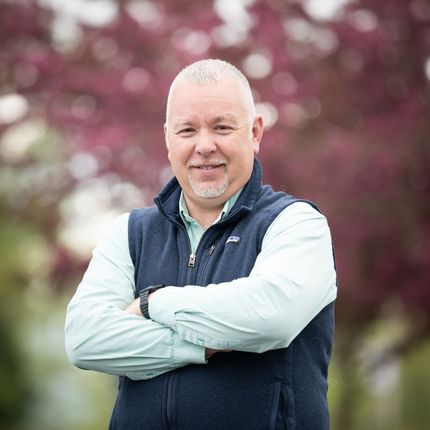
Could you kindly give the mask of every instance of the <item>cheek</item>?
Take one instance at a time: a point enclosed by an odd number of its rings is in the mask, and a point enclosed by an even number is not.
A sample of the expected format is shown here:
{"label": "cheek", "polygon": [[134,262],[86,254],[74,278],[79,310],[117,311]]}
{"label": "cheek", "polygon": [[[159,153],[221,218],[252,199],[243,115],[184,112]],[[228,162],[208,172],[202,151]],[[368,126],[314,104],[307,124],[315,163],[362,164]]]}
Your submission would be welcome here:
{"label": "cheek", "polygon": [[180,167],[181,165],[186,163],[189,157],[187,148],[183,145],[179,146],[180,145],[171,145],[168,153],[168,157],[171,164]]}
{"label": "cheek", "polygon": [[248,146],[240,148],[238,151],[231,152],[229,155],[230,162],[235,171],[238,176],[245,176],[249,175],[250,170],[252,170],[254,159],[254,153],[252,147]]}

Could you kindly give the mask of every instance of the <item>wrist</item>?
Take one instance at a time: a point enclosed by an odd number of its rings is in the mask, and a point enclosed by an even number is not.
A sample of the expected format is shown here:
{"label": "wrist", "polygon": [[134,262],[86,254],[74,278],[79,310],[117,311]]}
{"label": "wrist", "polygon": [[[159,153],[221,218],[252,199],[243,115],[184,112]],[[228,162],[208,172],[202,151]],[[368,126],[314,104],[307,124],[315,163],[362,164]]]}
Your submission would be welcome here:
{"label": "wrist", "polygon": [[150,319],[149,310],[149,295],[160,289],[165,287],[165,285],[163,284],[158,284],[160,285],[150,286],[140,291],[139,295],[140,297],[140,309],[142,313],[142,314],[146,319]]}

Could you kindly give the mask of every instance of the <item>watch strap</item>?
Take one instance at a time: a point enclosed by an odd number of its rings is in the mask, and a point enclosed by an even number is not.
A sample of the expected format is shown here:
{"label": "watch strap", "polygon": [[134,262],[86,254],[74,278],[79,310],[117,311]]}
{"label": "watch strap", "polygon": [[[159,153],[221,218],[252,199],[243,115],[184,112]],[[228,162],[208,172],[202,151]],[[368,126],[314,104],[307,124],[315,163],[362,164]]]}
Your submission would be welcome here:
{"label": "watch strap", "polygon": [[146,288],[141,290],[139,294],[140,298],[140,309],[142,313],[142,314],[146,319],[150,319],[149,310],[149,305],[148,298],[149,294],[150,294],[160,289],[165,287],[165,284],[159,284],[154,286],[150,286]]}

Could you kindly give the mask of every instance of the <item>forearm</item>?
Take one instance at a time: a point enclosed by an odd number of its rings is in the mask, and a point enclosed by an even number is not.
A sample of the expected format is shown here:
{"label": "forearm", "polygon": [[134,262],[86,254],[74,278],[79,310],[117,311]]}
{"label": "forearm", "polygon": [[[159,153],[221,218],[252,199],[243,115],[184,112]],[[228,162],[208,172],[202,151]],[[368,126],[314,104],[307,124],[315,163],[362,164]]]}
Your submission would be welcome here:
{"label": "forearm", "polygon": [[298,297],[292,298],[284,294],[283,290],[264,278],[255,277],[239,279],[227,284],[210,285],[205,288],[190,286],[183,289],[175,289],[173,295],[167,290],[153,298],[155,305],[159,301],[160,305],[150,307],[151,318],[162,323],[176,331],[184,340],[210,348],[219,349],[230,349],[251,352],[258,352],[287,347],[302,329],[315,317],[318,312],[335,299],[334,294],[319,298],[318,303],[312,303]]}
{"label": "forearm", "polygon": [[[141,300],[142,299],[138,298],[134,300],[126,307],[125,312],[126,312],[131,315],[136,315],[134,316],[142,317],[141,302]],[[231,350],[229,349],[219,349],[205,348],[205,358],[208,359],[215,354],[221,352],[231,352]],[[150,301],[151,297],[153,294],[152,292],[148,297],[148,301]],[[153,320],[148,320],[151,321]]]}
{"label": "forearm", "polygon": [[124,310],[134,298],[134,268],[128,251],[127,230],[128,217],[122,216],[115,222],[106,236],[94,251],[92,259],[80,285],[70,303],[67,310],[65,333],[66,350],[71,361],[79,367],[117,375],[125,375],[133,379],[146,379],[191,363],[204,363],[204,348],[189,343],[180,338],[173,330],[158,323],[128,314]]}
{"label": "forearm", "polygon": [[278,228],[269,234],[262,250],[249,277],[239,279],[216,285],[209,285],[205,288],[190,285],[183,288],[168,287],[155,292],[149,306],[149,312],[152,319],[173,329],[185,340],[211,348],[220,349],[224,348],[252,352],[263,352],[267,350],[286,347],[320,311],[336,298],[336,278],[332,253],[330,233],[325,218],[314,212],[298,213],[296,220],[291,210],[288,227]]}
{"label": "forearm", "polygon": [[110,374],[127,376],[132,379],[149,379],[176,368],[185,366],[191,363],[205,363],[204,348],[185,341],[169,328],[152,321],[128,314],[121,310],[110,306],[102,305],[97,305],[91,302],[72,301],[68,308],[66,324],[66,351],[73,364],[83,369],[94,370]]}

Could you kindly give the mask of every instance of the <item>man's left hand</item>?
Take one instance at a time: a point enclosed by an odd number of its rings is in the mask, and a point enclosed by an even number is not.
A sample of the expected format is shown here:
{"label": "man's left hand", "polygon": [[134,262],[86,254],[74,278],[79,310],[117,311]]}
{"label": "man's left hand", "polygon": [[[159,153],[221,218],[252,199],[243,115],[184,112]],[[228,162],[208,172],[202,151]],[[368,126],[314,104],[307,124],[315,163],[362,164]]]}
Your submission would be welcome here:
{"label": "man's left hand", "polygon": [[143,316],[140,307],[140,298],[138,298],[134,300],[125,308],[125,312],[129,313],[130,314],[139,316]]}

